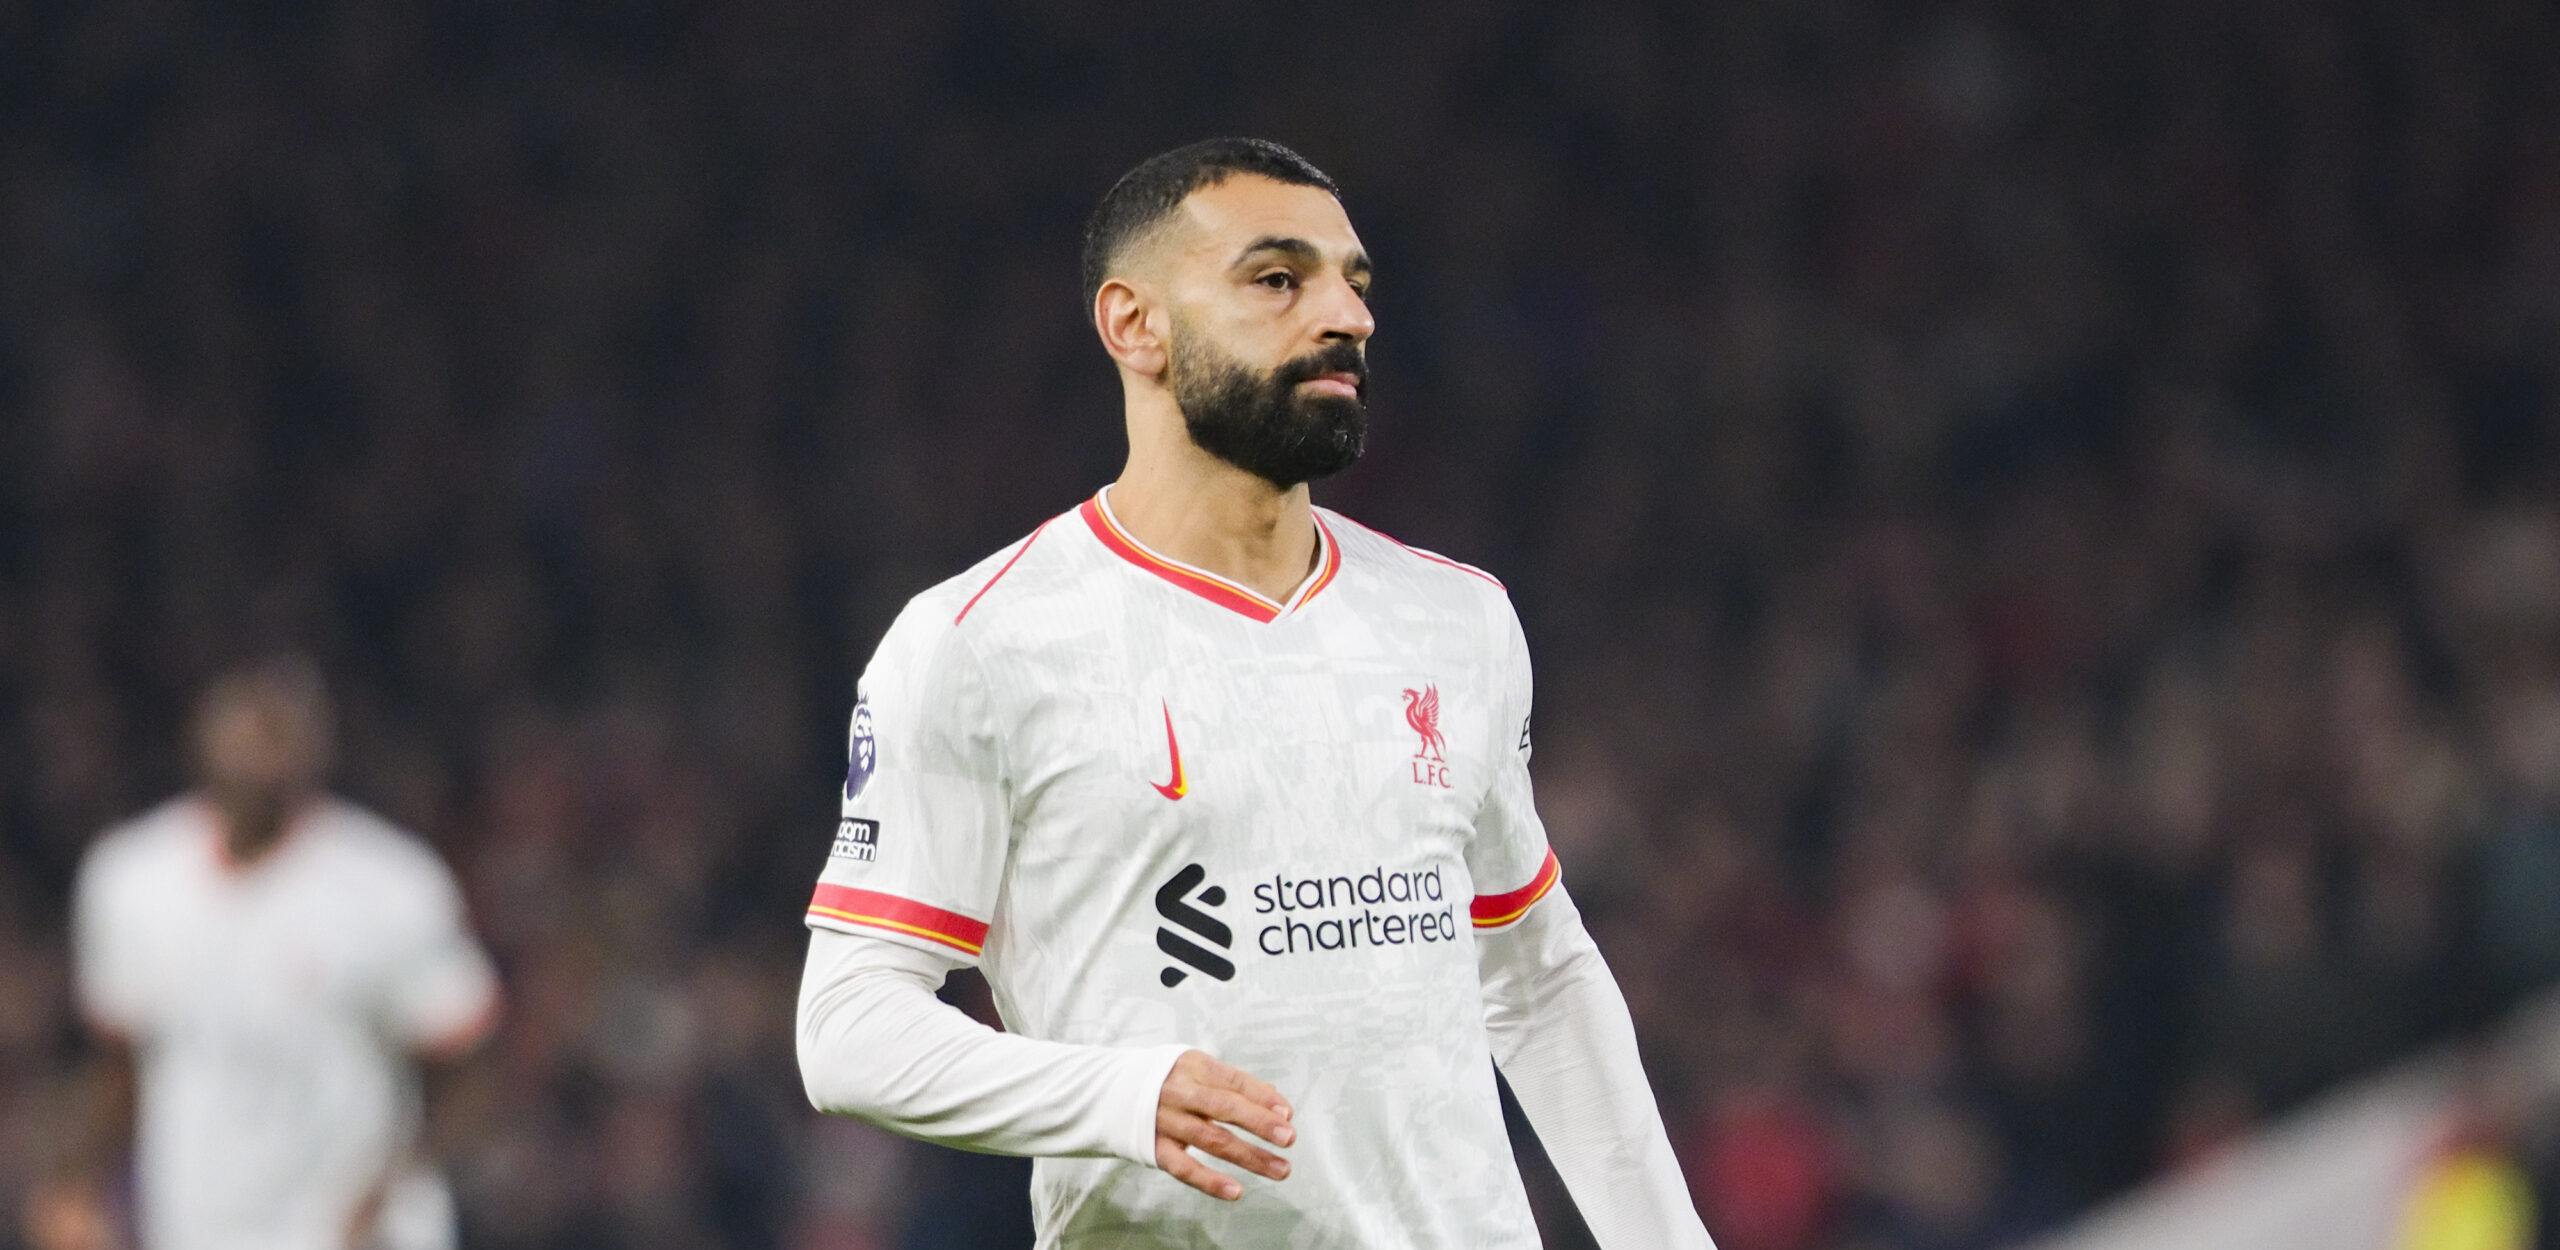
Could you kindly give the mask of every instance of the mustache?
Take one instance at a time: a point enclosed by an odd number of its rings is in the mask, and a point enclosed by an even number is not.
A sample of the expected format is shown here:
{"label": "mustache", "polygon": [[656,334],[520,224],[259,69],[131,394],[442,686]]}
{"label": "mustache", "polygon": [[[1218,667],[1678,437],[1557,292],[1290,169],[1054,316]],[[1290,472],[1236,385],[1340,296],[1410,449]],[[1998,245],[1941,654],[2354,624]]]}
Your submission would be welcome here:
{"label": "mustache", "polygon": [[1351,375],[1356,380],[1356,388],[1365,400],[1368,372],[1363,352],[1358,344],[1347,341],[1340,341],[1285,363],[1273,372],[1273,380],[1279,390],[1285,391],[1303,382],[1325,374],[1342,373]]}

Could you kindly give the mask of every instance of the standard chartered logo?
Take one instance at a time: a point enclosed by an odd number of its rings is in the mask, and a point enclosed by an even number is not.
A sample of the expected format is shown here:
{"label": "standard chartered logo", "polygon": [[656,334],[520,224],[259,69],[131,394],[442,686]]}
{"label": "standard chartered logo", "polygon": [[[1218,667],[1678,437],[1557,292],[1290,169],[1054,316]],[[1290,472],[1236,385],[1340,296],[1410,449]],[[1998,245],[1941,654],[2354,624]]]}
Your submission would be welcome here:
{"label": "standard chartered logo", "polygon": [[1275,918],[1257,933],[1257,944],[1264,954],[1278,956],[1313,952],[1451,942],[1458,932],[1437,865],[1417,871],[1394,871],[1381,865],[1355,875],[1295,878],[1279,875],[1253,886],[1256,914]]}
{"label": "standard chartered logo", "polygon": [[[1206,870],[1197,863],[1187,865],[1159,888],[1155,896],[1156,910],[1167,922],[1224,950],[1231,947],[1233,935],[1228,925],[1188,902],[1185,897],[1205,880]],[[1156,935],[1158,949],[1172,958],[1221,982],[1233,979],[1236,966],[1224,956],[1211,951],[1170,928],[1158,928]],[[1222,906],[1227,896],[1221,887],[1211,886],[1198,894],[1199,903],[1211,907]],[[1163,967],[1159,980],[1168,988],[1179,985],[1188,975],[1182,967]]]}
{"label": "standard chartered logo", "polygon": [[[1297,878],[1279,874],[1253,884],[1254,913],[1270,919],[1256,934],[1256,946],[1264,955],[1283,956],[1453,942],[1460,932],[1438,865],[1416,870],[1393,870],[1381,865],[1357,873]],[[1233,980],[1238,969],[1228,954],[1236,936],[1229,924],[1204,909],[1224,906],[1228,896],[1222,886],[1206,885],[1207,870],[1197,863],[1186,865],[1158,888],[1153,901],[1164,924],[1155,931],[1157,949],[1180,965],[1162,967],[1159,980],[1168,988],[1182,985],[1194,971],[1223,982]]]}

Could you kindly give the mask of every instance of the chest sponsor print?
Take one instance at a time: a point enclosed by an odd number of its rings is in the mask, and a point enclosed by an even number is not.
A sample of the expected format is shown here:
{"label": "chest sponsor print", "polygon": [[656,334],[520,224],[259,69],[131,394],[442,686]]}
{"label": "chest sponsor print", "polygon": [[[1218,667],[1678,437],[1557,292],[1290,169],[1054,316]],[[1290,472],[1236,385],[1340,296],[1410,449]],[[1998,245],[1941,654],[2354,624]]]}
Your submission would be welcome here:
{"label": "chest sponsor print", "polygon": [[[1214,885],[1199,889],[1206,878],[1206,870],[1197,863],[1186,865],[1155,892],[1156,911],[1167,924],[1156,931],[1158,950],[1192,969],[1222,982],[1233,979],[1236,966],[1224,955],[1205,948],[1201,942],[1211,943],[1222,952],[1233,945],[1231,927],[1202,909],[1222,906],[1226,899],[1224,888]],[[1169,988],[1180,985],[1189,974],[1182,967],[1166,966],[1160,973],[1161,983]]]}
{"label": "chest sponsor print", "polygon": [[[1441,864],[1399,870],[1382,864],[1332,875],[1297,877],[1278,872],[1251,885],[1251,913],[1241,921],[1253,930],[1247,950],[1269,957],[1298,957],[1454,942],[1461,931]],[[1207,869],[1193,862],[1160,885],[1154,896],[1156,914],[1163,922],[1155,931],[1157,949],[1181,966],[1163,966],[1158,979],[1168,988],[1180,986],[1196,971],[1223,983],[1238,976],[1236,928],[1207,910],[1223,907],[1229,897],[1222,886],[1208,883]]]}

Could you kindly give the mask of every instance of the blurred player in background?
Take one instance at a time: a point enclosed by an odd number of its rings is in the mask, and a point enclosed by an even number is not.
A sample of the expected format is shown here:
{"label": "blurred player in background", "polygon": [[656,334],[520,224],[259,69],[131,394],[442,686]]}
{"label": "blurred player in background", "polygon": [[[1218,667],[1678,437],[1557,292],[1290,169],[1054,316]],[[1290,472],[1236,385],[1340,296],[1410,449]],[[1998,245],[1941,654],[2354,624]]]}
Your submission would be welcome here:
{"label": "blurred player in background", "polygon": [[457,1057],[477,1044],[493,1025],[498,996],[491,964],[466,930],[460,893],[447,869],[421,840],[320,789],[331,754],[331,713],[319,673],[300,658],[279,658],[220,677],[201,698],[191,734],[198,789],[102,836],[82,863],[74,905],[76,993],[100,1055],[90,1124],[75,1125],[72,1166],[29,1206],[27,1234],[39,1250],[101,1250],[115,1241],[109,1177],[130,1142],[138,1191],[138,1241],[145,1250],[447,1250],[456,1239],[451,1199],[421,1150],[423,1107],[419,1065]]}
{"label": "blurred player in background", "polygon": [[[1152,158],[1114,185],[1086,233],[1085,303],[1123,381],[1130,456],[1118,482],[976,568],[917,597],[889,630],[860,685],[837,839],[813,901],[799,1028],[801,1066],[813,1103],[934,1141],[1036,1157],[1032,1203],[1041,1247],[1398,1247],[1407,1250],[1528,1250],[1539,1242],[1498,1107],[1497,1062],[1606,1250],[1702,1250],[1708,1246],[1645,1079],[1625,1002],[1565,892],[1530,794],[1528,656],[1509,598],[1494,578],[1311,507],[1306,483],[1349,466],[1363,447],[1371,265],[1328,178],[1292,151],[1257,140],[1214,140]],[[933,996],[949,971],[982,965],[1010,1034],[984,1029]]]}

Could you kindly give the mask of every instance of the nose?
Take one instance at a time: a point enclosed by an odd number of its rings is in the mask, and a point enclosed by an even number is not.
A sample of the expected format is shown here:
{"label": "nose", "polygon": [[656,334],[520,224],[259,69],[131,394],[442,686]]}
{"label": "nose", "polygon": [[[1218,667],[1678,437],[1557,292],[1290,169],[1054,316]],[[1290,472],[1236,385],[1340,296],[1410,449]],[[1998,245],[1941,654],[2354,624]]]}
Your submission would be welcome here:
{"label": "nose", "polygon": [[1374,334],[1375,322],[1365,300],[1347,278],[1336,273],[1321,285],[1318,292],[1319,303],[1315,310],[1319,337],[1326,341],[1345,341],[1363,343]]}

